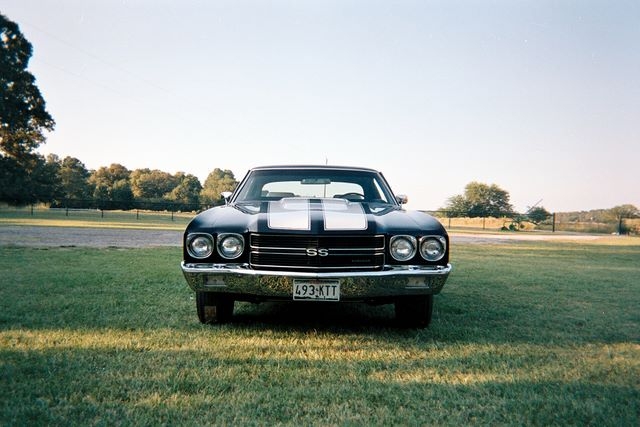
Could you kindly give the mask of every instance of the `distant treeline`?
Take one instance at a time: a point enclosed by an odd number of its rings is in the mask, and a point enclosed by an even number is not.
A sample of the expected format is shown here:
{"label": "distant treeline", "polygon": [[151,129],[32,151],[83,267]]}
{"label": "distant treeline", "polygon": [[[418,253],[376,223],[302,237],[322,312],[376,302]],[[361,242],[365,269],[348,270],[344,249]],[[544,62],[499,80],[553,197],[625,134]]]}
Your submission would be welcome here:
{"label": "distant treeline", "polygon": [[120,164],[115,163],[95,170],[89,170],[79,159],[68,156],[61,160],[57,155],[51,154],[42,161],[36,173],[24,174],[12,174],[6,185],[0,186],[0,202],[16,205],[24,205],[36,203],[48,203],[53,207],[72,208],[76,209],[85,208],[109,210],[145,209],[152,210],[191,211],[218,204],[222,201],[220,193],[234,189],[238,182],[230,170],[214,169],[202,184],[196,176],[181,171],[173,174],[158,170],[144,169],[130,170]]}
{"label": "distant treeline", "polygon": [[[12,164],[7,157],[0,157],[0,202],[18,206],[42,203],[54,208],[118,210],[195,211],[223,203],[221,192],[234,190],[238,183],[232,171],[214,168],[202,184],[196,176],[183,172],[171,173],[149,168],[130,170],[116,163],[90,171],[79,159],[68,156],[62,159],[53,153],[44,158],[38,155],[36,164],[29,172],[14,170],[8,166]],[[623,205],[612,208],[577,212],[551,213],[541,206],[536,206],[521,214],[514,211],[509,201],[509,193],[495,185],[473,182],[466,185],[464,193],[450,198],[446,206],[430,213],[443,218],[504,218],[507,229],[519,229],[526,221],[540,226],[575,223],[588,224],[608,224],[605,229],[613,225],[619,233],[634,232],[636,227],[628,225],[624,220],[639,217],[639,210],[634,205]]]}

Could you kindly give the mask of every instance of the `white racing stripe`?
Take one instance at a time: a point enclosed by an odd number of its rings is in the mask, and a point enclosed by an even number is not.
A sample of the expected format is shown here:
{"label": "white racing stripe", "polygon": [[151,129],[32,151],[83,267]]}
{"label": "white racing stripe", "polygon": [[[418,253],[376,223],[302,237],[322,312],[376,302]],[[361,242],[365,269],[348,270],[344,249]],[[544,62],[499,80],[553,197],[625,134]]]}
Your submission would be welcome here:
{"label": "white racing stripe", "polygon": [[300,230],[311,231],[310,207],[310,203],[308,199],[294,199],[284,198],[278,201],[273,201],[269,202],[268,213],[268,227],[272,229]]}
{"label": "white racing stripe", "polygon": [[322,201],[324,220],[324,226],[325,230],[367,230],[367,219],[361,203],[349,202],[343,199],[323,199]]}
{"label": "white racing stripe", "polygon": [[[284,198],[278,201],[270,201],[268,207],[268,227],[272,229],[311,231],[311,205],[309,199]],[[323,199],[321,205],[313,205],[316,206],[321,206],[324,220],[324,229],[328,231],[351,230],[366,230],[368,226],[367,217],[361,204],[354,202],[349,202],[343,199]]]}

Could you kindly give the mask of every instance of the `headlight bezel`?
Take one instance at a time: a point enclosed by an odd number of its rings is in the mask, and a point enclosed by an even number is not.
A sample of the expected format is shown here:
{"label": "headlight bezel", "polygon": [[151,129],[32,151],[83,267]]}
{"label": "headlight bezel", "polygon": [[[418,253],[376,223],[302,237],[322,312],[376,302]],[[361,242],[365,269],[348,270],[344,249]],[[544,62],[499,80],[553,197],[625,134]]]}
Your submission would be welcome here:
{"label": "headlight bezel", "polygon": [[[241,257],[244,252],[245,248],[245,240],[243,235],[236,233],[222,233],[217,235],[217,242],[216,246],[218,254],[224,259],[228,260],[232,260]],[[224,244],[230,239],[237,239],[237,244],[239,244],[239,248],[231,252],[226,251]]]}
{"label": "headlight bezel", "polygon": [[[447,249],[447,242],[445,236],[435,235],[431,235],[427,236],[420,237],[419,251],[421,256],[425,261],[432,262],[437,262],[441,260],[445,257]],[[426,248],[427,245],[434,242],[440,247],[440,251],[438,255],[435,256],[429,255],[429,249]]]}
{"label": "headlight bezel", "polygon": [[[412,260],[415,256],[417,252],[418,248],[418,244],[416,236],[406,235],[395,235],[390,238],[389,243],[389,251],[390,255],[395,261],[400,262],[406,262]],[[404,255],[398,255],[398,245],[403,244],[407,242],[410,246],[411,251]]]}
{"label": "headlight bezel", "polygon": [[[186,241],[186,245],[187,252],[192,258],[201,260],[209,258],[213,253],[215,246],[215,241],[214,237],[210,234],[206,233],[194,233],[188,235]],[[206,244],[208,248],[205,252],[197,251],[193,246],[196,241]]]}

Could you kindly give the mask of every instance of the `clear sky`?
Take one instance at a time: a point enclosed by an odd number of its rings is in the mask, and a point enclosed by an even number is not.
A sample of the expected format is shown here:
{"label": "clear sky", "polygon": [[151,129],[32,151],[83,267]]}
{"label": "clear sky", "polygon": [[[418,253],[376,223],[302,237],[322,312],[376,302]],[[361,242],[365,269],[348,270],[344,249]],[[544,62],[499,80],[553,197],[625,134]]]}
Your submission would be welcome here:
{"label": "clear sky", "polygon": [[548,211],[589,210],[629,203],[640,206],[640,2],[612,0],[376,1],[325,0],[315,1],[41,0],[0,0],[0,11],[17,23],[35,48],[30,66],[57,126],[40,152],[76,157],[92,169],[118,162],[130,169],[145,168],[191,173],[203,180],[215,167],[232,170],[239,180],[251,166],[294,163],[371,166],[384,172],[396,193],[408,193],[412,209],[438,209],[473,180],[498,185],[510,193],[512,203],[520,211],[540,200]]}

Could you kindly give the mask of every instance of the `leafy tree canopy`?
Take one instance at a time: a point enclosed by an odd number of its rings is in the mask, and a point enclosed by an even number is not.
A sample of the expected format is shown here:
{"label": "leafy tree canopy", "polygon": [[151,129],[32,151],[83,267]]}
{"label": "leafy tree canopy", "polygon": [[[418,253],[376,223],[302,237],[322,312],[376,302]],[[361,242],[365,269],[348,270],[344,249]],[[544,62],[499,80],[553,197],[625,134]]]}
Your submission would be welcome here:
{"label": "leafy tree canopy", "polygon": [[513,207],[509,202],[510,197],[509,193],[498,186],[494,184],[490,185],[473,181],[466,185],[464,194],[451,197],[444,209],[452,216],[486,217],[491,216],[496,217],[512,215],[513,211]]}
{"label": "leafy tree canopy", "polygon": [[610,209],[608,213],[612,218],[619,221],[619,220],[631,218],[635,218],[640,216],[640,210],[633,205],[629,204],[620,205]]}
{"label": "leafy tree canopy", "polygon": [[16,205],[51,200],[55,186],[50,180],[53,166],[47,163],[44,157],[32,152],[46,140],[42,132],[53,130],[54,121],[45,108],[45,102],[35,82],[35,77],[26,69],[32,53],[32,46],[25,38],[16,24],[0,13],[0,199]]}
{"label": "leafy tree canopy", "polygon": [[102,167],[92,173],[88,180],[93,189],[93,198],[104,203],[102,207],[110,208],[127,209],[133,200],[133,195],[129,179],[130,171],[125,167],[119,164],[115,163],[107,167]]}
{"label": "leafy tree canopy", "polygon": [[543,207],[539,206],[540,207],[534,207],[530,209],[526,215],[528,220],[534,224],[538,224],[544,221],[549,218],[552,214]]}
{"label": "leafy tree canopy", "polygon": [[173,202],[183,204],[186,206],[198,205],[200,202],[199,197],[202,187],[198,178],[193,175],[180,172],[176,174],[176,179],[178,180],[178,184],[167,197],[167,198]]}
{"label": "leafy tree canopy", "polygon": [[628,204],[616,206],[608,210],[607,215],[608,216],[616,220],[618,224],[618,234],[623,234],[629,231],[627,227],[625,227],[624,223],[624,219],[640,217],[640,210],[632,204]]}
{"label": "leafy tree canopy", "polygon": [[84,200],[91,197],[91,192],[88,180],[90,174],[85,165],[79,159],[68,156],[60,162],[59,174],[62,197],[65,199],[73,199]]}
{"label": "leafy tree canopy", "polygon": [[138,198],[151,200],[156,199],[161,199],[175,188],[178,183],[177,179],[169,173],[158,170],[142,169],[138,169],[131,172],[130,177],[132,191],[134,196]]}
{"label": "leafy tree canopy", "polygon": [[223,170],[216,168],[208,175],[201,192],[201,203],[213,204],[221,200],[221,193],[225,191],[233,191],[236,187],[238,183],[234,176],[233,172],[227,169]]}
{"label": "leafy tree canopy", "polygon": [[19,159],[23,158],[44,142],[43,130],[53,130],[54,120],[46,110],[44,100],[35,82],[35,78],[27,69],[28,63],[32,53],[32,46],[24,37],[17,24],[0,14],[0,100],[0,147],[2,154]]}

